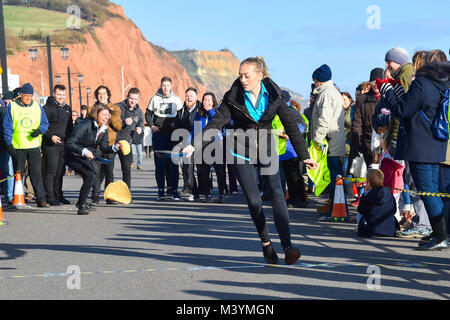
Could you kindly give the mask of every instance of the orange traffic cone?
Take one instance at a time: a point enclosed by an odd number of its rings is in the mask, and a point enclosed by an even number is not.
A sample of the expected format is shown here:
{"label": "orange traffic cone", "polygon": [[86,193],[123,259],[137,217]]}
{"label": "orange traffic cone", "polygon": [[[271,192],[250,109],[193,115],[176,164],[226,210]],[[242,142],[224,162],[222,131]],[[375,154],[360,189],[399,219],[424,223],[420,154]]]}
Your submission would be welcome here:
{"label": "orange traffic cone", "polygon": [[345,218],[349,218],[348,217],[346,202],[345,193],[344,191],[343,180],[341,176],[338,176],[336,183],[335,193],[334,198],[334,202],[333,206],[332,217],[331,217],[333,221],[345,221]]}
{"label": "orange traffic cone", "polygon": [[357,188],[356,183],[351,184],[353,185],[353,195],[356,199],[357,198],[359,194]]}
{"label": "orange traffic cone", "polygon": [[26,207],[24,193],[24,189],[20,172],[18,171],[15,176],[14,196],[13,201],[13,206],[17,208],[18,207]]}
{"label": "orange traffic cone", "polygon": [[1,197],[0,198],[0,226],[8,224],[7,223],[5,219],[4,219],[2,206]]}

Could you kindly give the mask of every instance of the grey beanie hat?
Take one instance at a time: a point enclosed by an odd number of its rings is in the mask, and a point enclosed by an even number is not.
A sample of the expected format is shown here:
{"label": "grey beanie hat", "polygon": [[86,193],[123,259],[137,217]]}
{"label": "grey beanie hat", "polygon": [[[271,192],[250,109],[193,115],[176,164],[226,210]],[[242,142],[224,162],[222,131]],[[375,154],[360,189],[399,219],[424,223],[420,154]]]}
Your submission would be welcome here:
{"label": "grey beanie hat", "polygon": [[408,62],[409,60],[409,55],[407,51],[403,48],[399,47],[395,47],[387,52],[385,59],[386,62],[391,61],[399,64],[402,65]]}

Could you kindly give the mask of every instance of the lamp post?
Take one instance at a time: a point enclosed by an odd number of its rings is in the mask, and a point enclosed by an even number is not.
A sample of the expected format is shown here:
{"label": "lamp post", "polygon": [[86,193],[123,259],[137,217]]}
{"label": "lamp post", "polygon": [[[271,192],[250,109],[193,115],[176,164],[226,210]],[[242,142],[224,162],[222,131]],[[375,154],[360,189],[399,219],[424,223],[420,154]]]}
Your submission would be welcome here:
{"label": "lamp post", "polygon": [[3,0],[0,0],[0,61],[1,67],[3,71],[1,74],[2,82],[2,89],[3,93],[7,92],[9,89],[8,82],[8,78],[6,48],[5,29],[4,25],[3,4]]}
{"label": "lamp post", "polygon": [[88,87],[87,86],[86,91],[87,97],[86,95],[87,101],[87,105],[89,108],[89,94],[91,93],[91,89],[92,88]]}
{"label": "lamp post", "polygon": [[[47,35],[47,42],[46,46],[35,46],[29,49],[29,55],[31,60],[34,61],[38,58],[38,52],[37,48],[42,47],[47,47],[48,63],[49,86],[49,89],[50,95],[53,91],[53,76],[52,61],[51,42],[50,37],[51,36]],[[64,60],[67,60],[69,56],[69,50],[66,46],[61,49],[61,55]],[[63,47],[59,45],[55,45],[57,46],[52,46],[55,47]]]}
{"label": "lamp post", "polygon": [[84,78],[82,74],[78,74],[77,78],[79,86],[79,93],[80,105],[80,109],[81,111],[82,101],[81,84],[83,82]]}

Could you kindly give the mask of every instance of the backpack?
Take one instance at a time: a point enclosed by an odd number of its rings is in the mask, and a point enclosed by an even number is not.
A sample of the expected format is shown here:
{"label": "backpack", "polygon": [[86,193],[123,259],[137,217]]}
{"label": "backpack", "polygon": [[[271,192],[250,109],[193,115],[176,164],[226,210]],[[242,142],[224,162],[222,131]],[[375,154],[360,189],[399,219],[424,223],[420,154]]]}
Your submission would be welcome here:
{"label": "backpack", "polygon": [[421,109],[421,115],[429,125],[432,133],[434,137],[438,140],[445,141],[449,141],[449,121],[448,119],[450,106],[449,103],[449,98],[450,88],[448,88],[443,92],[441,92],[443,99],[442,99],[434,121],[431,121]]}

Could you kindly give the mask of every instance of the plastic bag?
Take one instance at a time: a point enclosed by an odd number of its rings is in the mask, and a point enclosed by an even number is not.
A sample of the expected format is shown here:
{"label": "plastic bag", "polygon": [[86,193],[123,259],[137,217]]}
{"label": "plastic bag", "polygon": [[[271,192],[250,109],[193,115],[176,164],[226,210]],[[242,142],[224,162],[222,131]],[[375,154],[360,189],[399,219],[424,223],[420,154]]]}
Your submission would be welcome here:
{"label": "plastic bag", "polygon": [[308,150],[311,159],[315,160],[318,164],[317,170],[307,170],[307,174],[311,180],[316,185],[315,192],[316,197],[321,195],[322,193],[331,182],[330,173],[328,168],[327,163],[328,141],[324,140],[324,145],[319,151],[316,147],[316,142],[313,140]]}

